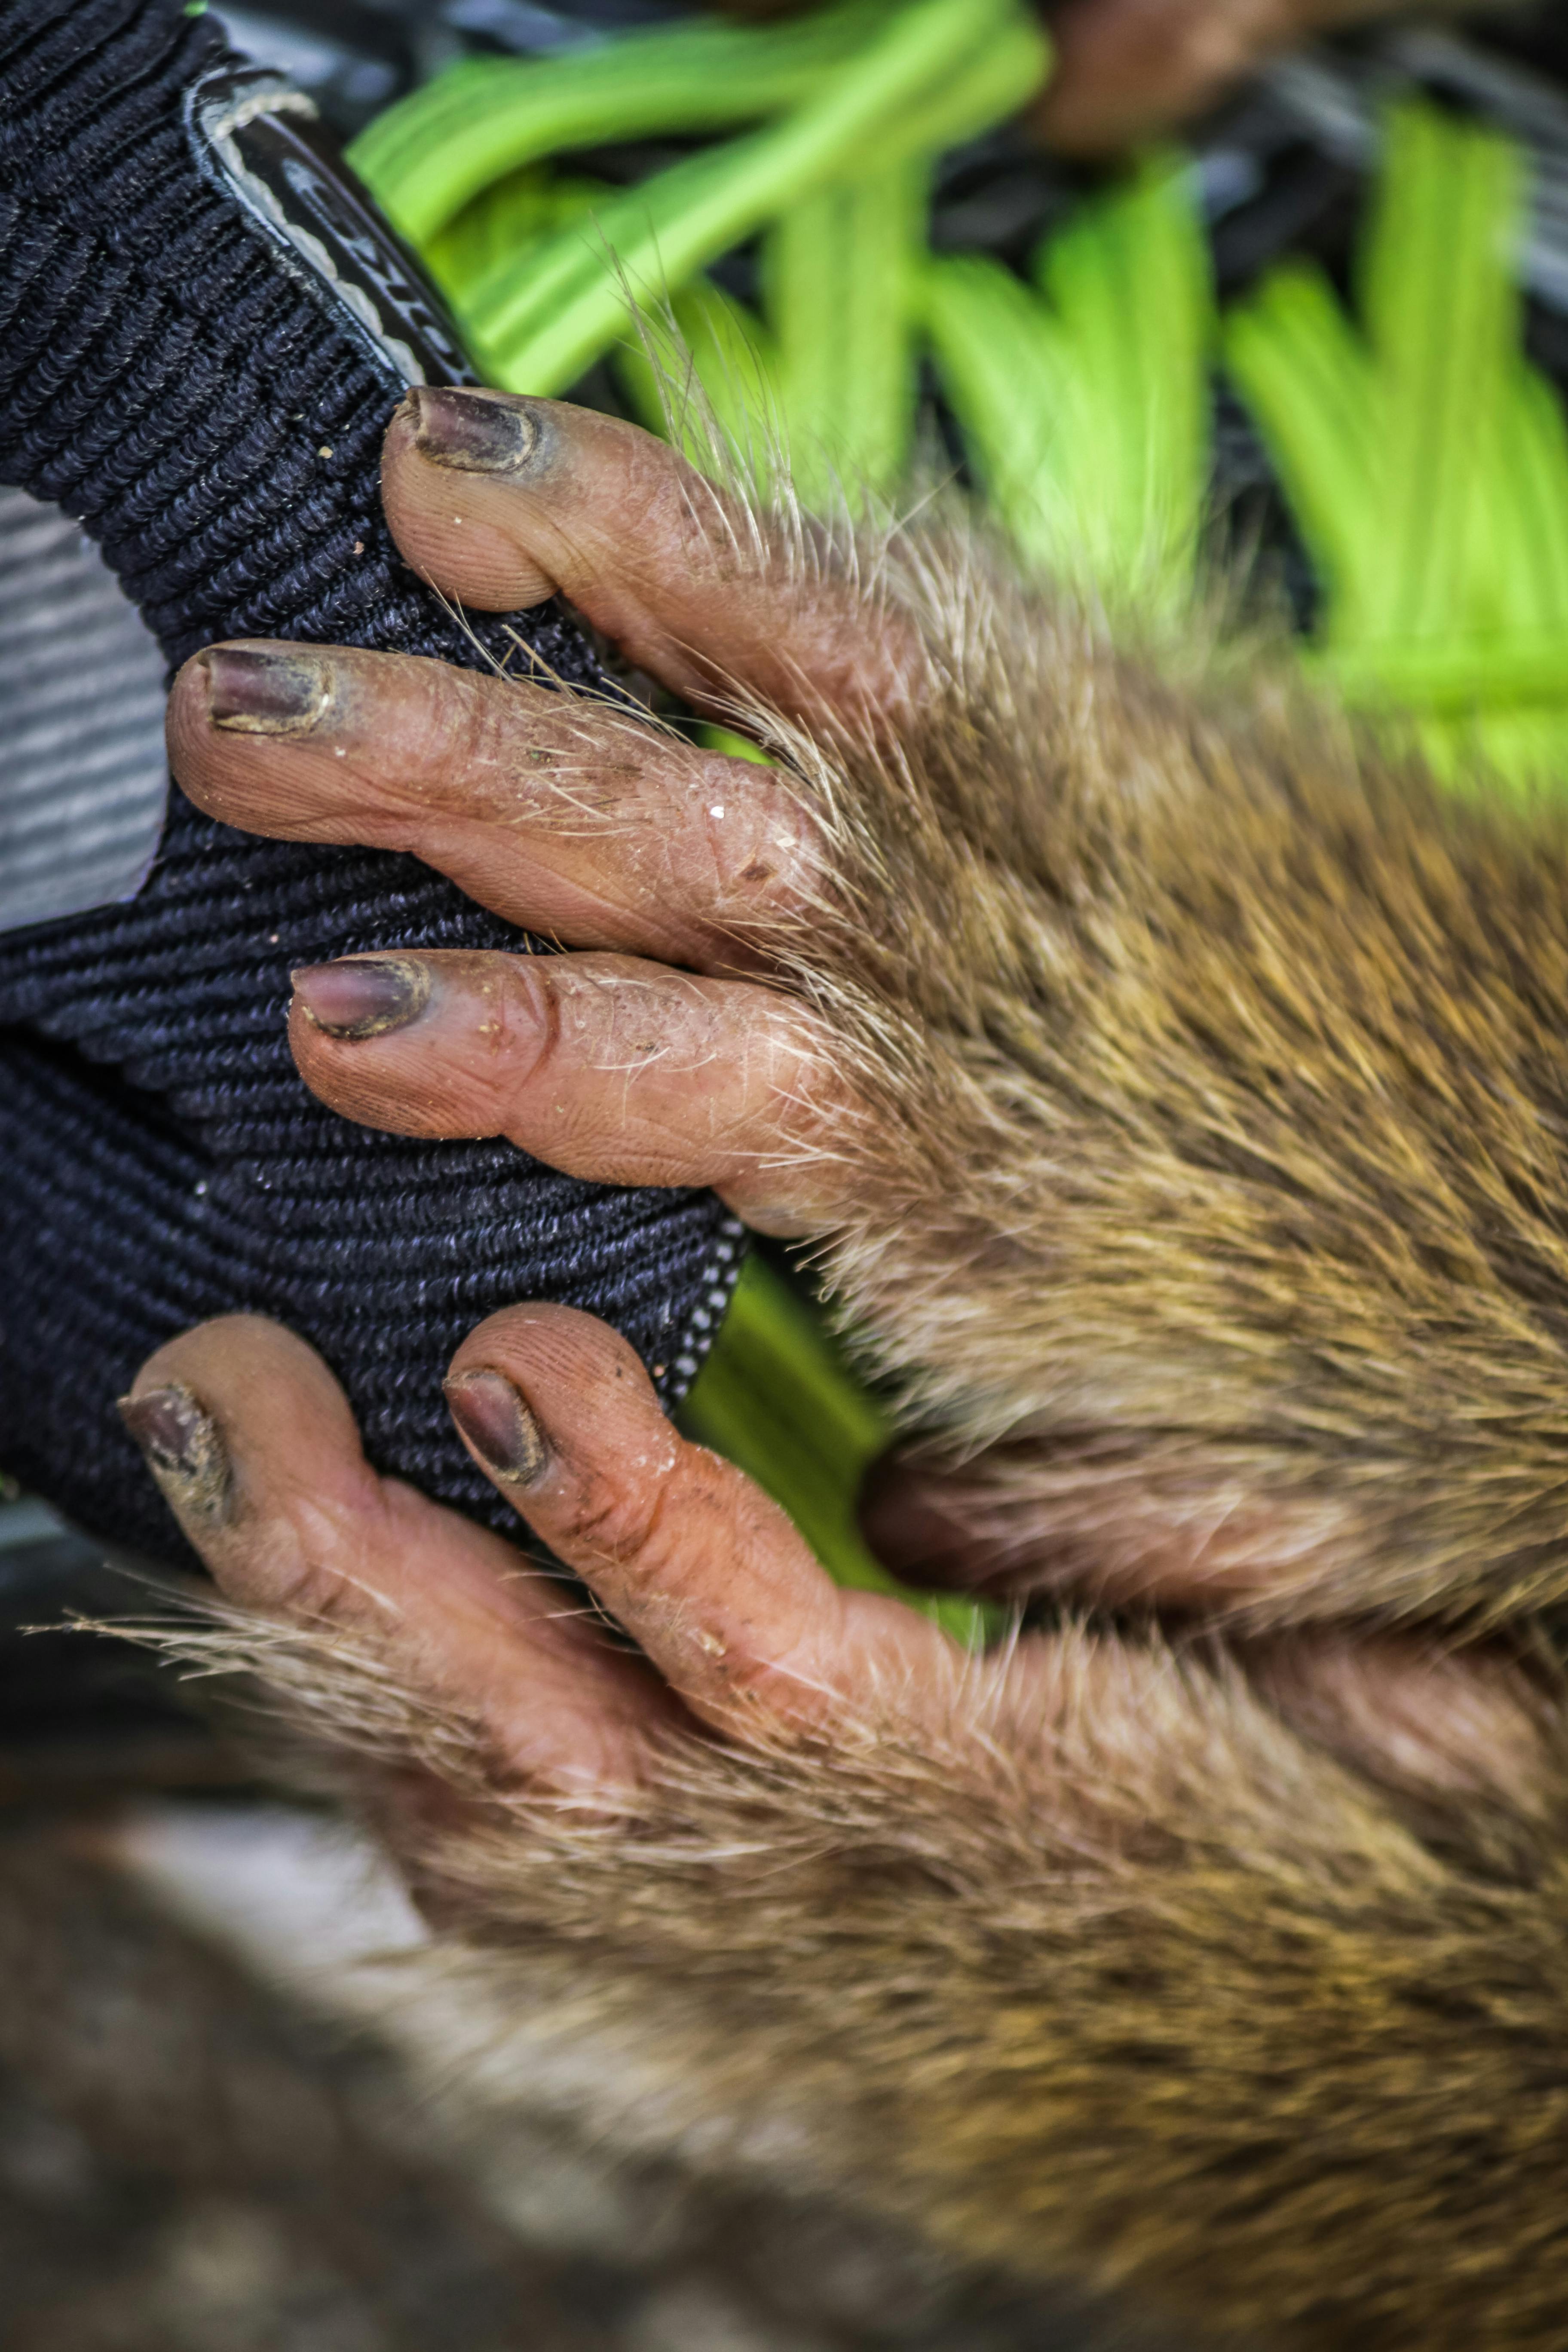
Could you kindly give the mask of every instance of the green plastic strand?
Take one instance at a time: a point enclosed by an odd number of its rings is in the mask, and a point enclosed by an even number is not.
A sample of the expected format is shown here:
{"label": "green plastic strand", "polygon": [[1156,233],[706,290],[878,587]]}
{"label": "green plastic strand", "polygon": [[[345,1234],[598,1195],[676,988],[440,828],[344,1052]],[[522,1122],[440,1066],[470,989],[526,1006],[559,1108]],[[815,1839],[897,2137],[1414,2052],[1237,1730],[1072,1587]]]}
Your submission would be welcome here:
{"label": "green plastic strand", "polygon": [[1418,740],[1437,770],[1458,784],[1492,774],[1524,785],[1568,772],[1568,436],[1557,397],[1525,359],[1515,265],[1527,192],[1520,152],[1496,135],[1420,105],[1392,110],[1380,186],[1358,273],[1363,331],[1356,332],[1321,275],[1300,263],[1277,270],[1226,322],[1225,362],[1258,422],[1327,592],[1314,661],[1350,700],[1384,715],[1413,713]]}
{"label": "green plastic strand", "polygon": [[925,242],[930,167],[922,157],[826,188],[791,208],[773,224],[763,245],[763,273],[765,310],[776,352],[777,391],[796,492],[808,506],[856,496],[862,485],[882,494],[894,490],[908,467],[916,397],[916,359],[912,331],[912,292]]}
{"label": "green plastic strand", "polygon": [[1333,682],[1346,698],[1361,707],[1388,710],[1413,709],[1458,719],[1488,706],[1561,713],[1568,695],[1568,624],[1553,629],[1514,630],[1488,636],[1376,640],[1358,646],[1340,643],[1308,659],[1308,667]]}
{"label": "green plastic strand", "polygon": [[1062,232],[1047,241],[1037,258],[1037,274],[1071,360],[1068,428],[1059,446],[1067,472],[1058,500],[1071,511],[1075,536],[1091,574],[1113,591],[1184,594],[1189,589],[1208,478],[1208,364],[1216,335],[1209,254],[1186,170],[1171,156],[1154,155],[1121,187],[1082,207]]}
{"label": "green plastic strand", "polygon": [[658,320],[646,324],[642,336],[624,341],[616,352],[616,378],[642,424],[671,440],[700,468],[725,472],[737,463],[746,477],[763,486],[770,478],[780,429],[777,394],[778,358],[773,338],[762,320],[706,279],[698,277],[670,299],[668,334]]}
{"label": "green plastic strand", "polygon": [[619,140],[721,131],[785,111],[822,93],[841,64],[887,20],[893,0],[849,0],[847,4],[778,27],[754,28],[710,22],[627,35],[582,54],[542,60],[473,59],[457,65],[371,123],[348,151],[354,168],[401,231],[418,246],[445,226],[483,188],[519,167],[560,153]]}
{"label": "green plastic strand", "polygon": [[1067,404],[1067,354],[1044,307],[1009,269],[985,257],[967,256],[929,263],[919,291],[920,317],[948,401],[960,425],[974,473],[992,509],[1005,524],[1026,558],[1047,568],[1060,556],[1063,532],[1058,496],[1061,467],[1057,458]]}
{"label": "green plastic strand", "polygon": [[1316,265],[1298,262],[1273,271],[1255,295],[1227,314],[1222,340],[1228,372],[1262,425],[1285,490],[1336,614],[1336,635],[1353,640],[1364,631],[1368,534],[1375,529],[1377,453],[1373,412],[1374,381],[1370,356],[1344,317],[1331,284]]}
{"label": "green plastic strand", "polygon": [[999,264],[973,256],[929,263],[921,285],[921,314],[942,383],[991,505],[1031,563],[1083,580],[1110,598],[1156,606],[1188,596],[1208,474],[1207,360],[1216,333],[1207,253],[1185,173],[1158,156],[1110,194],[1089,201],[1037,258],[1043,299]]}
{"label": "green plastic strand", "polygon": [[[910,109],[946,87],[952,99],[952,136],[968,135],[982,89],[993,118],[1024,100],[1041,78],[1049,53],[1042,37],[1020,13],[1020,0],[920,0],[893,17],[820,95],[765,131],[696,154],[605,205],[587,233],[569,229],[514,268],[497,271],[475,289],[462,320],[491,379],[506,388],[548,393],[564,390],[624,331],[626,299],[658,301],[723,252],[832,181],[894,160],[907,150]],[[986,67],[978,79],[968,58],[976,44]]]}
{"label": "green plastic strand", "polygon": [[1485,628],[1500,621],[1506,555],[1491,496],[1502,463],[1508,395],[1520,339],[1520,298],[1510,265],[1517,247],[1522,188],[1519,152],[1504,140],[1484,131],[1450,125],[1426,108],[1407,108],[1390,117],[1387,152],[1361,273],[1361,313],[1377,366],[1381,530],[1369,540],[1368,608],[1396,640],[1443,635],[1462,620]]}
{"label": "green plastic strand", "polygon": [[554,174],[537,163],[508,175],[485,190],[442,230],[425,242],[423,257],[448,299],[460,311],[471,299],[474,289],[497,268],[514,268],[566,228],[585,224],[609,193],[602,182]]}

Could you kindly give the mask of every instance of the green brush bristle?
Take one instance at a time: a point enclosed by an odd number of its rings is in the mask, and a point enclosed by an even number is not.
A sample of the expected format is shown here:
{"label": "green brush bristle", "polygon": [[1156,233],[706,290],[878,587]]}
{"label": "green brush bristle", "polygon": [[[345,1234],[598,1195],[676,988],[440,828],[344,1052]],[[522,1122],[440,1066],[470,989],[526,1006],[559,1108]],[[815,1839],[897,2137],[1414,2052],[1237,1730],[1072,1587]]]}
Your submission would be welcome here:
{"label": "green brush bristle", "polygon": [[1568,433],[1556,395],[1523,356],[1521,303],[1514,268],[1528,197],[1521,155],[1508,141],[1423,105],[1392,111],[1378,198],[1361,254],[1359,332],[1321,273],[1301,262],[1277,269],[1225,322],[1224,360],[1262,429],[1326,592],[1315,662],[1350,699],[1373,710],[1412,714],[1422,747],[1441,775],[1477,789],[1489,777],[1530,789],[1568,776]]}
{"label": "green brush bristle", "polygon": [[992,507],[1027,560],[1047,572],[1079,578],[1110,601],[1162,608],[1189,601],[1208,477],[1208,364],[1216,332],[1207,249],[1184,172],[1176,158],[1152,157],[1122,185],[1085,204],[1066,231],[1047,242],[1037,257],[1037,295],[998,263],[975,256],[928,263],[921,287],[922,317],[941,380]]}

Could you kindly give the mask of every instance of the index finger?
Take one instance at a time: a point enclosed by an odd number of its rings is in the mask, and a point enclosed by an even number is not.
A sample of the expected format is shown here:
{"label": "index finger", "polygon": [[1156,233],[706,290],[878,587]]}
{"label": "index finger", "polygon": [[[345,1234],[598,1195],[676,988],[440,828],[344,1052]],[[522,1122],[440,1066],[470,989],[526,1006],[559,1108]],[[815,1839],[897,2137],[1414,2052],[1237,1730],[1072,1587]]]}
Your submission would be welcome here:
{"label": "index finger", "polygon": [[382,492],[390,526],[406,559],[439,588],[483,610],[512,610],[560,593],[641,668],[697,708],[731,718],[751,698],[793,719],[879,724],[899,714],[919,685],[921,655],[911,623],[883,607],[868,585],[841,577],[805,543],[773,530],[735,494],[716,487],[670,447],[634,425],[565,404],[471,389],[414,387],[387,428]]}

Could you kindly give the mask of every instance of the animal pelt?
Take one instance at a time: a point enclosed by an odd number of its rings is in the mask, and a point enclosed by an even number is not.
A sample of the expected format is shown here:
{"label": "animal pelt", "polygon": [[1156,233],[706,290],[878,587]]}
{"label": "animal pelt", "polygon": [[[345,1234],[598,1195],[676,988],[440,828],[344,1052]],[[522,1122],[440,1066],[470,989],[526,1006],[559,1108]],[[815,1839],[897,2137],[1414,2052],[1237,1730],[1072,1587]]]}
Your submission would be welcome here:
{"label": "animal pelt", "polygon": [[[1068,1625],[1026,1719],[990,1660],[962,1661],[919,1746],[870,1692],[857,1728],[830,1745],[677,1744],[627,1812],[597,1820],[489,1787],[476,1740],[332,1633],[218,1630],[207,1646],[258,1671],[375,1786],[387,1759],[436,1776],[460,1801],[406,1819],[374,1799],[455,1941],[503,1989],[509,1974],[644,2041],[681,2099],[738,2132],[770,2117],[808,2135],[831,2174],[962,2249],[1036,2273],[1070,2270],[1275,2345],[1546,2349],[1568,2326],[1568,1786],[1551,1662],[1489,1666],[1448,1716],[1390,1746],[1325,1731],[1291,1675],[1326,1620],[1426,1622],[1453,1644],[1500,1631],[1525,1648],[1568,1585],[1568,835],[1555,812],[1448,796],[1298,690],[1269,657],[1122,642],[1089,606],[1027,587],[963,531],[935,525],[867,559],[866,604],[923,646],[901,718],[813,728],[736,704],[796,779],[826,845],[815,904],[779,921],[781,967],[837,1037],[843,1093],[800,1106],[800,1146],[854,1162],[858,1206],[822,1246],[825,1276],[917,1425],[966,1465],[993,1584],[1124,1602],[1158,1583],[1218,1612],[1224,1638]],[[775,561],[839,562],[803,530]]]}
{"label": "animal pelt", "polygon": [[993,1587],[1061,1587],[1122,1602],[1156,1577],[1256,1622],[1373,1612],[1492,1622],[1560,1601],[1568,1584],[1568,823],[1548,796],[1527,810],[1500,786],[1456,799],[1290,683],[1283,665],[1209,641],[1131,651],[1083,604],[1031,592],[972,539],[929,539],[891,548],[871,593],[921,614],[931,671],[898,736],[806,737],[751,715],[802,775],[830,843],[823,897],[782,956],[839,1038],[856,1121],[807,1138],[874,1171],[820,1262],[850,1326],[951,1459],[973,1458],[968,1517]]}

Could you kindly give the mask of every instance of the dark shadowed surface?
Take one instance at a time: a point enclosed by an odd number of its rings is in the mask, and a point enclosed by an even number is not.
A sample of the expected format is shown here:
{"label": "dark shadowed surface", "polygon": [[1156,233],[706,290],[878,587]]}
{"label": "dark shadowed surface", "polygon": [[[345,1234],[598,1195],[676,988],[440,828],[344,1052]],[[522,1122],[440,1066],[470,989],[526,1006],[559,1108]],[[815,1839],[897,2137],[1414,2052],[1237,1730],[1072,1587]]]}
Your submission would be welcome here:
{"label": "dark shadowed surface", "polygon": [[[123,1823],[142,1804],[195,1824],[199,1850],[235,1857],[209,1906],[220,1920],[239,1889],[280,1947],[309,1944],[256,1862],[278,1808],[246,1754],[141,1654],[103,1635],[22,1629],[78,1616],[143,1613],[160,1600],[32,1502],[0,1500],[0,2252],[5,2352],[1160,2352],[1153,2337],[1092,2321],[1070,2298],[1040,2302],[986,2277],[964,2278],[879,2223],[786,2193],[714,2181],[668,2156],[616,2147],[598,2127],[542,2100],[497,2118],[448,2092],[437,2113],[415,2087],[406,2053],[366,2030],[346,1998],[336,2018],[322,1949],[293,1952],[306,1976],[321,1969],[327,1999],[309,2008],[176,1916],[165,1890],[126,1871]],[[349,1908],[358,1897],[352,1866],[338,1883]]]}
{"label": "dark shadowed surface", "polygon": [[666,2163],[624,2165],[558,2127],[526,2122],[509,2137],[510,2214],[431,2127],[388,2054],[306,2018],[172,1921],[92,1853],[89,1820],[11,1811],[0,1832],[0,2250],[7,2352],[1088,2352],[1130,2340],[989,2284],[956,2280],[891,2234],[795,2200],[719,2193]]}

